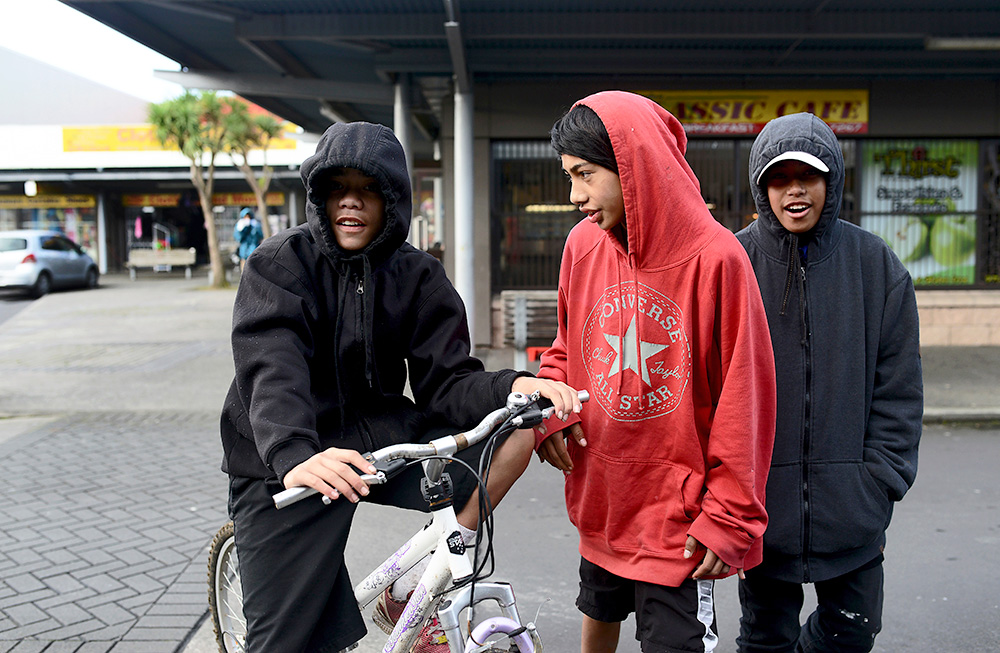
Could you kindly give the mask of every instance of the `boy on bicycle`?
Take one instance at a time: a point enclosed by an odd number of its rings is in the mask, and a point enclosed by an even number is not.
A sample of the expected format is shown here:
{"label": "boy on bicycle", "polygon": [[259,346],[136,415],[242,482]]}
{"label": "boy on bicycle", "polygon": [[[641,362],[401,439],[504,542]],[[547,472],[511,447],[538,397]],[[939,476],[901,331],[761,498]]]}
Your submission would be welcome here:
{"label": "boy on bicycle", "polygon": [[568,513],[580,536],[580,592],[576,604],[583,613],[582,652],[615,651],[622,621],[633,611],[643,652],[710,651],[717,642],[712,581],[759,564],[765,527],[764,492],[775,425],[775,386],[773,357],[763,305],[749,260],[734,235],[714,219],[701,196],[698,181],[684,159],[686,136],[679,120],[648,98],[615,90],[586,97],[554,124],[550,138],[570,182],[570,201],[587,215],[568,235],[560,268],[557,337],[541,359],[540,376],[590,390],[591,400],[579,416],[537,428],[539,458],[564,471]]}
{"label": "boy on bicycle", "polygon": [[[235,376],[222,413],[223,468],[230,476],[230,512],[234,521],[248,627],[247,650],[254,653],[339,651],[361,639],[366,631],[344,563],[344,550],[357,502],[364,496],[381,503],[427,510],[417,486],[418,467],[384,487],[369,489],[356,473],[375,471],[360,453],[395,443],[430,439],[440,434],[470,427],[504,402],[511,391],[542,392],[562,415],[581,410],[579,399],[570,387],[511,370],[488,373],[470,353],[470,341],[463,303],[435,258],[408,245],[411,193],[403,149],[388,128],[366,122],[331,125],[300,170],[307,193],[307,223],[284,231],[261,244],[248,259],[235,302],[232,336]],[[533,441],[530,431],[512,434],[496,453],[488,491],[496,504],[530,460]],[[472,541],[479,518],[474,477],[456,464],[451,470],[459,519],[466,542]],[[333,501],[303,501],[278,512],[271,495],[292,486],[310,486]],[[398,617],[406,597],[406,586],[392,589],[400,601],[384,594],[377,609],[388,621]],[[430,626],[420,636],[421,650],[447,652],[447,645]],[[407,375],[415,402],[403,396]],[[464,453],[471,461],[479,458],[474,447]]]}

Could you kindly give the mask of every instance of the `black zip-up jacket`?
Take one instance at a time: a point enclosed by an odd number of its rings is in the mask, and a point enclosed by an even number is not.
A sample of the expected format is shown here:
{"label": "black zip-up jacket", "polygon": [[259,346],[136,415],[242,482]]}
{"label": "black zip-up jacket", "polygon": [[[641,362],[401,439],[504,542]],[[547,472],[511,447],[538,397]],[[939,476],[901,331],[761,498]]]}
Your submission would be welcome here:
{"label": "black zip-up jacket", "polygon": [[[403,150],[389,128],[365,123],[338,123],[326,130],[314,154],[303,163],[300,173],[307,191],[307,223],[284,231],[264,241],[247,261],[235,302],[232,336],[235,375],[222,412],[223,471],[235,476],[282,479],[293,467],[331,445],[374,448],[412,436],[420,429],[421,413],[465,429],[505,402],[517,373],[510,369],[488,374],[472,356],[464,305],[436,258],[405,243],[410,221],[410,185]],[[339,249],[325,212],[326,182],[336,167],[359,169],[378,181],[386,204],[383,231],[360,253]],[[416,408],[403,394],[408,372]]]}
{"label": "black zip-up jacket", "polygon": [[[912,282],[907,270],[879,237],[839,218],[844,182],[844,162],[838,142],[828,126],[812,114],[796,114],[768,124],[755,141],[750,156],[749,175],[759,218],[736,235],[747,250],[758,280],[768,318],[776,364],[777,396],[776,436],[765,502],[769,518],[763,564],[753,571],[791,582],[814,582],[838,576],[872,561],[882,549],[894,502],[900,500],[915,479],[923,406],[917,307]],[[754,182],[771,158],[786,151],[803,151],[816,156],[829,167],[825,204],[819,222],[804,241],[807,254],[804,262],[799,253],[799,237],[784,230],[770,206],[766,188]]]}

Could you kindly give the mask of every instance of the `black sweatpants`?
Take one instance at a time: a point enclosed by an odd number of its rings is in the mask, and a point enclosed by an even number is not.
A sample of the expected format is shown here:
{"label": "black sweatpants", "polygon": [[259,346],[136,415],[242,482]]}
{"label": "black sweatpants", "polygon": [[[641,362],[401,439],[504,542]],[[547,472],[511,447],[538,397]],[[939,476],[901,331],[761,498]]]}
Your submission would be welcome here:
{"label": "black sweatpants", "polygon": [[[244,598],[244,612],[248,625],[247,652],[252,653],[305,653],[336,652],[363,638],[367,631],[354,597],[353,587],[344,562],[344,553],[356,505],[342,498],[326,506],[319,496],[310,497],[281,510],[274,508],[272,496],[284,489],[275,478],[268,480],[234,477],[230,481],[230,514],[235,523],[235,534]],[[423,469],[418,463],[384,486],[372,486],[370,495],[362,500],[427,512],[428,508],[418,488]],[[475,476],[461,464],[451,463],[446,469],[453,479],[456,511],[468,501],[476,486]],[[477,470],[483,443],[457,454]],[[426,440],[455,432],[454,428],[428,433]],[[401,533],[400,544],[409,533]]]}
{"label": "black sweatpants", "polygon": [[738,582],[742,614],[737,642],[739,653],[866,653],[873,648],[875,636],[881,631],[883,603],[883,575],[882,556],[876,560],[844,575],[815,583],[818,606],[802,626],[799,617],[804,598],[802,585],[773,579],[750,571],[746,572],[746,579]]}

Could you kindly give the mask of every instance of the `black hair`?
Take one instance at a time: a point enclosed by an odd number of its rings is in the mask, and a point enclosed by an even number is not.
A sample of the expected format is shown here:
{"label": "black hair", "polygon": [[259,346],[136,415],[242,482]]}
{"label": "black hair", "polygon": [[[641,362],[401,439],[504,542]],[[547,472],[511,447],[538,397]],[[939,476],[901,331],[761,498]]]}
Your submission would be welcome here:
{"label": "black hair", "polygon": [[604,124],[596,112],[586,105],[578,104],[556,121],[550,132],[550,141],[553,148],[560,155],[566,154],[580,158],[608,169],[618,175],[618,167],[611,141]]}

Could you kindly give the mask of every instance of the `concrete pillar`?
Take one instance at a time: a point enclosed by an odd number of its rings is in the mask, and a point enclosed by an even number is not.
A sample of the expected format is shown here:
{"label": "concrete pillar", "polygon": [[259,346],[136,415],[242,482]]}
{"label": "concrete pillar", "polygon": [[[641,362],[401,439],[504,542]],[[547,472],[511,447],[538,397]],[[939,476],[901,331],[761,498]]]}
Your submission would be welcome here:
{"label": "concrete pillar", "polygon": [[467,93],[455,92],[454,159],[455,200],[452,214],[455,226],[455,286],[466,307],[470,333],[475,345],[475,315],[476,311],[474,269],[475,246],[474,237],[474,127],[473,95],[471,91]]}
{"label": "concrete pillar", "polygon": [[403,148],[406,160],[408,173],[412,184],[413,172],[412,131],[410,116],[411,112],[410,99],[410,76],[405,74],[399,74],[394,87],[394,116],[393,131]]}
{"label": "concrete pillar", "polygon": [[108,270],[108,264],[107,260],[108,256],[107,241],[108,233],[107,229],[106,214],[105,192],[101,191],[97,195],[97,247],[98,265],[100,274],[106,274]]}

